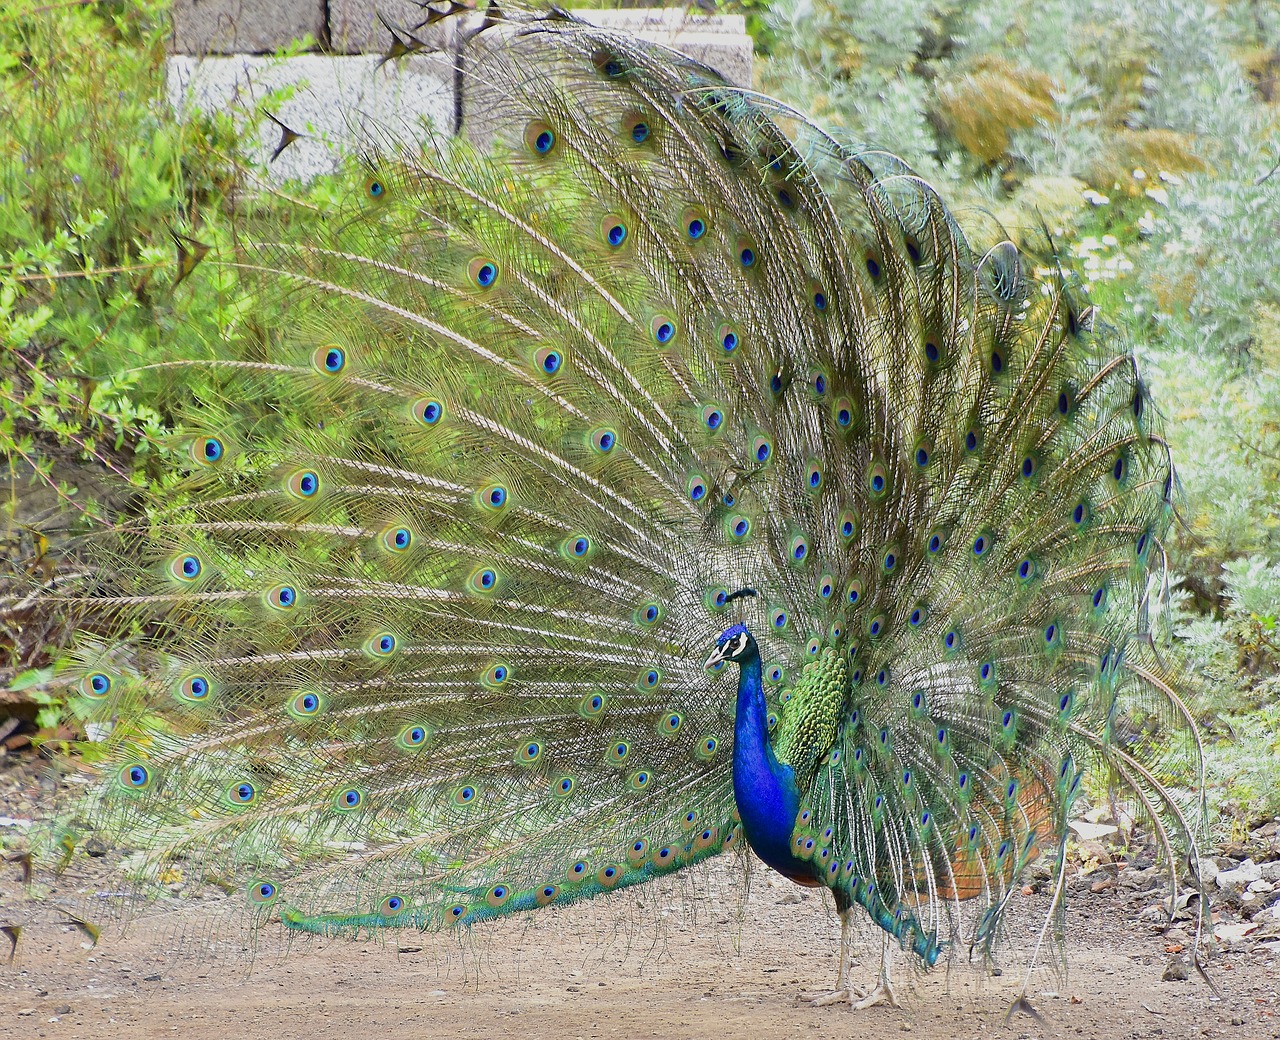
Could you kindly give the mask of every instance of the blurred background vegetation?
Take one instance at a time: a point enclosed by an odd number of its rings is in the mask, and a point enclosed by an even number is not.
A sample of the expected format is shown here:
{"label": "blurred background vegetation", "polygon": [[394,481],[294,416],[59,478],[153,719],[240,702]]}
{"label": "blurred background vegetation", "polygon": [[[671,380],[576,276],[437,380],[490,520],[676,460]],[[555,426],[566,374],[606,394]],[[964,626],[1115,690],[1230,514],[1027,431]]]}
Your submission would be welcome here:
{"label": "blurred background vegetation", "polygon": [[[1176,636],[1170,653],[1203,682],[1195,710],[1208,736],[1213,821],[1219,838],[1239,836],[1280,811],[1280,163],[1280,6],[1273,0],[1070,0],[721,0],[723,10],[745,13],[757,46],[756,82],[849,138],[898,152],[936,185],[977,242],[1042,237],[1045,228],[1088,286],[1103,318],[1137,354],[1165,422],[1183,485],[1181,520],[1169,543],[1172,588],[1155,621]],[[297,207],[255,181],[231,114],[177,122],[165,98],[163,57],[168,30],[164,0],[9,0],[0,13],[0,446],[5,459],[0,505],[0,741],[22,728],[40,742],[75,736],[52,678],[73,629],[92,628],[93,617],[51,614],[31,588],[75,581],[75,539],[157,476],[155,445],[163,441],[173,390],[133,366],[160,351],[195,356],[271,315],[246,314],[228,267],[190,264],[208,246],[230,247],[246,206]],[[318,201],[331,186],[297,189]]]}

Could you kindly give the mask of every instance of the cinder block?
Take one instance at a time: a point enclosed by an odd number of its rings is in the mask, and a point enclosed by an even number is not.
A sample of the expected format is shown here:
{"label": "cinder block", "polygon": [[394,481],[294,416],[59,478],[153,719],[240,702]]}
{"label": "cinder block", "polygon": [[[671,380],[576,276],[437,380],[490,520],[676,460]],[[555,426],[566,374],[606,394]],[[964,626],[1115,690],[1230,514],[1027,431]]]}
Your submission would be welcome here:
{"label": "cinder block", "polygon": [[455,117],[454,71],[452,54],[429,54],[381,64],[377,55],[349,56],[305,55],[287,59],[247,56],[195,59],[183,56],[170,57],[167,68],[169,100],[179,112],[190,105],[209,112],[233,107],[250,114],[256,101],[270,91],[293,85],[295,94],[282,105],[277,118],[305,136],[289,145],[274,162],[267,163],[280,138],[280,130],[265,117],[251,124],[259,139],[253,153],[265,166],[270,180],[305,179],[336,170],[341,157],[358,151],[362,145],[423,133],[419,124],[425,117],[440,134],[452,134]]}
{"label": "cinder block", "polygon": [[[580,42],[582,53],[543,49],[535,33],[523,33],[520,23],[501,23],[476,34],[469,31],[479,25],[479,16],[473,14],[459,30],[459,59],[463,133],[481,150],[500,140],[515,145],[525,130],[506,99],[517,92],[536,103],[538,91],[569,91],[589,112],[591,103],[590,42]],[[750,86],[754,46],[741,17],[691,16],[686,11],[683,10],[576,11],[570,12],[606,29],[616,29],[670,47],[708,66],[736,85]],[[727,31],[712,31],[722,25]]]}
{"label": "cinder block", "polygon": [[705,14],[685,8],[666,8],[601,10],[584,9],[571,11],[575,16],[598,27],[629,32],[643,39],[670,47],[683,53],[720,73],[728,82],[741,87],[752,87],[754,47],[753,40],[746,32],[745,17],[740,15]]}
{"label": "cinder block", "polygon": [[424,51],[438,51],[454,49],[458,18],[446,18],[429,27],[423,27],[427,14],[416,0],[330,0],[328,7],[329,40],[333,50],[340,53],[386,53],[392,42],[392,36],[379,15],[397,29],[410,34],[424,44]]}
{"label": "cinder block", "polygon": [[326,0],[174,0],[171,11],[173,23],[172,49],[174,53],[196,55],[220,53],[271,53],[308,34],[322,44],[327,40]]}

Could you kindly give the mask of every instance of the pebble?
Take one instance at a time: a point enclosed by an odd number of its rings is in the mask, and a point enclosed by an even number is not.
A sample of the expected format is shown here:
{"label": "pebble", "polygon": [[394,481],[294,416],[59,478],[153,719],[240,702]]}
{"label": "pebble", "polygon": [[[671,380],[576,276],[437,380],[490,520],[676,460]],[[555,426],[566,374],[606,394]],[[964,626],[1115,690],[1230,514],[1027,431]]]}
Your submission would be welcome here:
{"label": "pebble", "polygon": [[1246,858],[1234,869],[1220,871],[1216,879],[1216,883],[1220,889],[1231,885],[1238,885],[1243,888],[1253,882],[1262,879],[1262,868],[1250,858]]}

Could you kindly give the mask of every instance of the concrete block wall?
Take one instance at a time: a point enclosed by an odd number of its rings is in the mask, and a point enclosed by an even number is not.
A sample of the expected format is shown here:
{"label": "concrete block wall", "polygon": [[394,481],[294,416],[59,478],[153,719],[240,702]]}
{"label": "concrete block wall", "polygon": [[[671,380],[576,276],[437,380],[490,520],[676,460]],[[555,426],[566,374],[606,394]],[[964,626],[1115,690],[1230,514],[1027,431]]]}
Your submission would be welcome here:
{"label": "concrete block wall", "polygon": [[[331,170],[376,127],[416,127],[424,117],[440,132],[454,133],[464,112],[471,136],[497,116],[488,109],[501,104],[501,97],[460,75],[466,27],[476,24],[474,14],[422,28],[425,12],[415,0],[175,0],[172,12],[174,27],[167,76],[170,100],[179,111],[190,104],[207,111],[230,107],[252,113],[254,102],[268,91],[291,87],[291,95],[280,108],[279,119],[305,136],[292,144],[273,162],[268,162],[280,132],[265,118],[257,125],[259,155],[271,179],[307,178]],[[703,15],[672,8],[573,12],[601,27],[624,29],[679,50],[713,68],[737,85],[751,85],[753,49],[742,16]],[[383,19],[426,45],[412,57],[381,61],[393,39]],[[310,38],[312,52],[282,59],[272,54],[302,38]]]}

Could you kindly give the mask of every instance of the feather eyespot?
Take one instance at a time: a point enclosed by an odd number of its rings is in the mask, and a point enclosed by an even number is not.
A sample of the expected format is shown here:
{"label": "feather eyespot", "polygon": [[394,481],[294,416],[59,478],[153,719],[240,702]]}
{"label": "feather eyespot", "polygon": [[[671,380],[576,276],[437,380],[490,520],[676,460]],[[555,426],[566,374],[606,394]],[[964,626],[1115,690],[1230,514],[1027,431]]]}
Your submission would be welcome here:
{"label": "feather eyespot", "polygon": [[193,675],[183,679],[178,688],[178,696],[182,699],[194,703],[200,703],[208,700],[212,691],[212,685],[207,677],[200,675]]}
{"label": "feather eyespot", "polygon": [[233,785],[228,789],[227,798],[234,805],[241,806],[253,803],[258,795],[253,783],[245,781]]}
{"label": "feather eyespot", "polygon": [[560,372],[565,362],[565,356],[563,351],[556,348],[546,347],[537,351],[534,356],[534,362],[536,371],[545,376],[553,376]]}
{"label": "feather eyespot", "polygon": [[128,790],[139,791],[147,789],[152,782],[153,774],[143,764],[135,762],[127,764],[118,773],[121,784]]}
{"label": "feather eyespot", "polygon": [[402,730],[397,739],[398,745],[407,750],[414,750],[425,746],[431,738],[431,731],[425,726],[418,724],[413,724]]}
{"label": "feather eyespot", "polygon": [[666,346],[671,344],[676,337],[677,329],[675,320],[662,314],[653,318],[650,323],[650,332],[653,338],[659,345]]}
{"label": "feather eyespot", "polygon": [[806,466],[805,481],[806,490],[811,494],[817,494],[822,488],[824,480],[824,469],[822,463],[816,459],[810,459]]}
{"label": "feather eyespot", "polygon": [[510,678],[510,668],[504,663],[493,664],[483,675],[482,681],[485,685],[494,688],[504,685]]}
{"label": "feather eyespot", "polygon": [[347,812],[360,808],[364,801],[364,794],[356,788],[349,788],[340,792],[334,799],[334,806],[338,811]]}
{"label": "feather eyespot", "polygon": [[324,706],[324,702],[319,694],[309,691],[305,691],[296,695],[290,703],[289,709],[291,714],[304,718],[312,717],[318,715]]}
{"label": "feather eyespot", "polygon": [[324,375],[336,375],[340,373],[346,368],[348,361],[346,353],[341,347],[335,344],[328,344],[317,348],[312,352],[311,359],[313,367],[320,373]]}
{"label": "feather eyespot", "polygon": [[481,290],[487,290],[493,288],[499,281],[499,268],[496,262],[487,258],[480,257],[469,261],[467,272],[470,283]]}
{"label": "feather eyespot", "polygon": [[379,904],[379,913],[384,917],[394,917],[405,911],[405,901],[402,896],[394,895],[386,898]]}
{"label": "feather eyespot", "polygon": [[491,484],[481,490],[478,495],[481,506],[487,510],[496,512],[505,508],[509,503],[509,496],[507,488],[500,484]]}
{"label": "feather eyespot", "polygon": [[259,905],[265,905],[271,903],[278,897],[279,891],[277,886],[269,881],[257,880],[249,883],[246,888],[246,892],[250,901]]}
{"label": "feather eyespot", "polygon": [[221,462],[225,453],[225,446],[221,440],[212,436],[196,437],[191,444],[190,453],[194,461],[203,466],[209,466]]}
{"label": "feather eyespot", "polygon": [[614,214],[604,217],[601,223],[601,236],[605,243],[613,249],[617,249],[624,245],[629,236],[629,229],[625,220]]}
{"label": "feather eyespot", "polygon": [[428,427],[435,426],[444,415],[444,407],[437,399],[424,398],[415,401],[411,408],[411,413],[415,422]]}
{"label": "feather eyespot", "polygon": [[547,156],[553,151],[557,143],[557,138],[553,129],[546,123],[538,119],[529,123],[525,128],[524,139],[526,146],[538,156]]}
{"label": "feather eyespot", "polygon": [[321,490],[322,484],[319,476],[314,470],[300,470],[290,475],[285,482],[286,492],[294,498],[305,501],[315,499]]}
{"label": "feather eyespot", "polygon": [[740,345],[740,338],[736,330],[728,324],[723,324],[717,329],[716,338],[725,355],[732,355]]}
{"label": "feather eyespot", "polygon": [[280,584],[268,590],[265,596],[266,603],[275,610],[282,612],[291,611],[298,603],[298,592],[294,586],[286,584]]}
{"label": "feather eyespot", "polygon": [[201,575],[203,568],[199,557],[192,554],[185,554],[172,560],[169,565],[169,573],[180,582],[187,583],[196,581]]}

